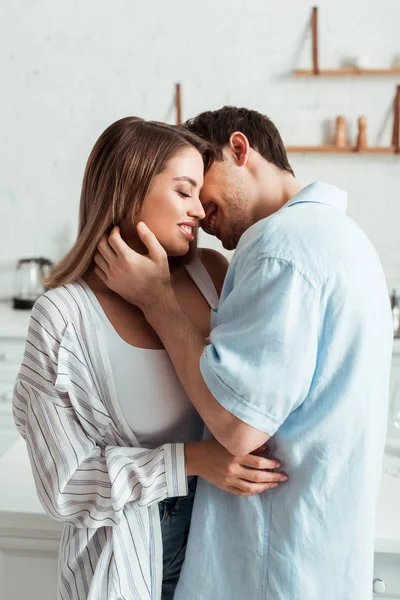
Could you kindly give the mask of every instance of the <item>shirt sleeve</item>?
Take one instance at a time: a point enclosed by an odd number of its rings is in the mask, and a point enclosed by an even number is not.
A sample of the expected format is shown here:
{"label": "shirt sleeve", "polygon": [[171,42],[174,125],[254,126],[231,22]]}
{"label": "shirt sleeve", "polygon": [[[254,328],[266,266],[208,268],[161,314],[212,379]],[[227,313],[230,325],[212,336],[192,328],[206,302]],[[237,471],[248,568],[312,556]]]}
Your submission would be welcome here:
{"label": "shirt sleeve", "polygon": [[295,409],[299,407],[308,395],[315,369],[317,357],[319,318],[319,303],[315,286],[291,262],[278,258],[264,257],[255,264],[249,267],[220,305],[215,326],[210,337],[210,343],[205,349],[200,362],[201,373],[210,391],[222,406],[242,421],[271,436]]}

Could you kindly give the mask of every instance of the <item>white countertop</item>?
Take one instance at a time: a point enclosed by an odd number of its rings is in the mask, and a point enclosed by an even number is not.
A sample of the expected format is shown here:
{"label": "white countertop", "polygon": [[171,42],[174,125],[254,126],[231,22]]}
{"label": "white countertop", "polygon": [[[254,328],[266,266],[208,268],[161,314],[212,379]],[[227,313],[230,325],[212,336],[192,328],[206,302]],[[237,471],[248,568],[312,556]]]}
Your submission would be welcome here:
{"label": "white countertop", "polygon": [[[37,497],[25,443],[21,438],[0,459],[0,511],[0,532],[7,530],[12,530],[15,536],[17,530],[24,531],[24,535],[29,535],[29,531],[36,530],[47,532],[59,532],[62,528],[62,524],[50,519],[45,513]],[[400,554],[400,477],[394,477],[385,472],[386,468],[393,466],[393,461],[396,460],[400,469],[400,458],[395,459],[390,456],[386,456],[378,500],[375,531],[375,552],[380,552]]]}

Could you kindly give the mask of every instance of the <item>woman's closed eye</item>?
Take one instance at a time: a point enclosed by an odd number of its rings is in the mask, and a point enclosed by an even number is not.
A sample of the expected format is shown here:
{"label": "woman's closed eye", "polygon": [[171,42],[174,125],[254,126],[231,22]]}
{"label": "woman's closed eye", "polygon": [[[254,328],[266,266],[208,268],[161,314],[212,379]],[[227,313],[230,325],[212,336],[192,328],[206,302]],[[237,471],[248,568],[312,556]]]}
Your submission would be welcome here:
{"label": "woman's closed eye", "polygon": [[182,197],[187,198],[191,197],[190,194],[188,194],[185,192],[181,190],[176,190],[178,194]]}

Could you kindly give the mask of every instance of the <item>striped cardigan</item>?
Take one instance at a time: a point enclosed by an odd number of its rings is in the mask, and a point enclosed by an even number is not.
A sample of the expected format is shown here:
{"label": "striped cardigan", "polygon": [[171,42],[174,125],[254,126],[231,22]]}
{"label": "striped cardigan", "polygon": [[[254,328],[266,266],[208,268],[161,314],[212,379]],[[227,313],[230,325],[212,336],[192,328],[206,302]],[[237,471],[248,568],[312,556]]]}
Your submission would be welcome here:
{"label": "striped cardigan", "polygon": [[159,600],[161,596],[162,574],[162,543],[158,503],[168,497],[187,495],[187,482],[183,444],[167,444],[155,449],[142,449],[118,406],[107,349],[90,306],[85,287],[79,281],[48,292],[37,301],[32,311],[23,361],[15,386],[13,404],[15,422],[27,445],[38,495],[47,514],[65,524],[60,547],[58,598],[64,600]]}

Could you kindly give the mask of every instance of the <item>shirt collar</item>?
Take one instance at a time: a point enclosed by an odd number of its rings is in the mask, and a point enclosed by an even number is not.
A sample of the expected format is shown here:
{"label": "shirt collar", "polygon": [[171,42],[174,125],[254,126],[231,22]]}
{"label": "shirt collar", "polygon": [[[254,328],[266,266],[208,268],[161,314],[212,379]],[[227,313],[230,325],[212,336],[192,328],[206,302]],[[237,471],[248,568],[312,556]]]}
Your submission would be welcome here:
{"label": "shirt collar", "polygon": [[[332,207],[344,214],[346,213],[347,205],[347,193],[333,185],[322,182],[313,182],[301,190],[286,203],[280,210],[301,203],[318,203]],[[244,232],[240,239],[236,250],[243,247],[249,240],[253,239],[264,226],[267,220],[277,213],[273,214],[255,223]]]}
{"label": "shirt collar", "polygon": [[286,208],[300,203],[317,203],[326,205],[336,209],[345,214],[347,209],[347,192],[327,183],[317,181],[310,184],[304,188],[288,201],[285,205]]}

